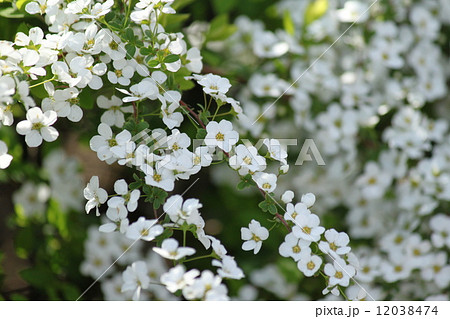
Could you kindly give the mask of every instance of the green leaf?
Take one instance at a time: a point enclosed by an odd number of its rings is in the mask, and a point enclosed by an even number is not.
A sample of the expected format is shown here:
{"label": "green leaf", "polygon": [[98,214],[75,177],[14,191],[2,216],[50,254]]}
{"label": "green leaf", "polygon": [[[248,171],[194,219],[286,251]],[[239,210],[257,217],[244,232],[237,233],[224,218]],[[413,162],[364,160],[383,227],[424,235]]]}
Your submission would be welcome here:
{"label": "green leaf", "polygon": [[237,29],[237,27],[233,25],[229,24],[228,16],[225,14],[223,14],[218,16],[211,21],[210,27],[206,35],[206,42],[213,41],[222,41],[226,39],[232,35]]}
{"label": "green leaf", "polygon": [[139,53],[144,56],[149,55],[150,55],[154,52],[153,51],[151,48],[143,47],[141,49],[140,47]]}
{"label": "green leaf", "polygon": [[125,31],[124,37],[127,41],[132,42],[134,41],[134,33],[132,28],[127,28]]}
{"label": "green leaf", "polygon": [[138,123],[135,128],[135,133],[138,133],[144,130],[149,128],[149,123],[144,121],[143,121],[139,123]]}
{"label": "green leaf", "polygon": [[14,18],[24,18],[25,16],[26,15],[13,8],[14,7],[9,7],[0,10],[0,16],[3,17],[11,19]]}
{"label": "green leaf", "polygon": [[49,287],[53,283],[58,283],[54,275],[51,270],[47,267],[42,265],[40,266],[36,266],[35,268],[31,268],[20,271],[20,276],[27,282],[34,287],[38,288],[42,288],[44,289]]}
{"label": "green leaf", "polygon": [[204,139],[206,137],[207,133],[207,131],[206,130],[202,128],[198,128],[197,131],[196,135],[196,139]]}
{"label": "green leaf", "polygon": [[147,63],[148,67],[153,68],[159,65],[160,63],[159,61],[155,60],[151,60]]}
{"label": "green leaf", "polygon": [[133,44],[129,43],[128,42],[125,46],[126,54],[127,52],[127,57],[131,58],[134,57],[135,51],[136,53],[136,48]]}
{"label": "green leaf", "polygon": [[291,16],[290,11],[286,10],[285,9],[283,16],[283,26],[286,32],[291,35],[294,35],[295,31],[295,26]]}
{"label": "green leaf", "polygon": [[314,0],[316,1],[310,3],[306,9],[305,12],[305,16],[304,20],[305,22],[305,26],[309,25],[309,24],[318,19],[324,15],[328,8],[328,0]]}
{"label": "green leaf", "polygon": [[159,188],[154,188],[153,193],[153,206],[156,210],[157,209],[162,205],[164,204],[166,197],[167,199],[168,194],[167,192]]}
{"label": "green leaf", "polygon": [[170,54],[172,55],[169,55],[164,58],[164,62],[167,63],[172,63],[178,61],[180,59],[179,55],[174,54]]}
{"label": "green leaf", "polygon": [[174,10],[179,11],[183,8],[185,7],[194,1],[195,0],[176,0],[171,6]]}
{"label": "green leaf", "polygon": [[201,112],[199,116],[200,120],[205,124],[208,123],[208,117],[212,116],[210,115],[212,114],[208,111],[203,111],[205,112]]}

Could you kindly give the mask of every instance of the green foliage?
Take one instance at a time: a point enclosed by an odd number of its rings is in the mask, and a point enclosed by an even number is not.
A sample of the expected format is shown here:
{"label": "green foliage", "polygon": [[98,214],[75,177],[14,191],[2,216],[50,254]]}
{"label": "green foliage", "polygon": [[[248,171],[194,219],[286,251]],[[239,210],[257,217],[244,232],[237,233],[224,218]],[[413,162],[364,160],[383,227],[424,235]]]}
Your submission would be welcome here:
{"label": "green foliage", "polygon": [[258,204],[258,205],[262,210],[264,212],[268,212],[273,215],[274,215],[278,212],[277,203],[273,200],[274,196],[272,192],[271,194],[266,194],[265,198],[266,199]]}
{"label": "green foliage", "polygon": [[328,0],[315,0],[309,4],[305,12],[305,16],[304,21],[305,21],[305,25],[309,25],[309,24],[323,16],[326,12],[328,8]]}
{"label": "green foliage", "polygon": [[[246,176],[241,177],[241,181],[237,184],[237,188],[238,190],[242,190],[246,188],[251,186],[255,186],[256,184],[253,180],[251,175],[250,174],[244,175]],[[265,205],[262,206],[266,207]]]}

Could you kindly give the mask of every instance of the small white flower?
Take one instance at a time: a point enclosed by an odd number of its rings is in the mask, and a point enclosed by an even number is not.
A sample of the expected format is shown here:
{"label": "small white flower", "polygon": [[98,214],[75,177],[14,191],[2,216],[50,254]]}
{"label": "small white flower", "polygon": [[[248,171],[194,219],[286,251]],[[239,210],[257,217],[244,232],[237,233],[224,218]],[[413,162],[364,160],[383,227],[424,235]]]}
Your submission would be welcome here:
{"label": "small white flower", "polygon": [[298,261],[297,266],[300,271],[307,277],[310,277],[314,275],[319,269],[322,264],[322,260],[319,256],[315,255],[302,255],[302,258]]}
{"label": "small white flower", "polygon": [[155,81],[150,78],[146,78],[139,83],[131,86],[130,89],[130,93],[126,90],[117,88],[117,90],[129,96],[122,98],[124,103],[142,100],[147,98],[153,100],[157,98],[159,91]]}
{"label": "small white flower", "polygon": [[124,271],[122,275],[123,281],[124,282],[121,288],[121,292],[133,291],[133,300],[138,301],[140,296],[141,289],[147,289],[150,283],[150,278],[148,275],[148,271],[146,263],[142,261],[135,262]]}
{"label": "small white flower", "polygon": [[225,120],[221,120],[219,123],[212,121],[208,123],[206,127],[207,133],[205,140],[205,144],[208,146],[216,146],[228,153],[231,149],[231,147],[237,143],[239,139],[239,134],[233,130],[232,122]]}
{"label": "small white flower", "polygon": [[195,253],[195,249],[190,247],[179,247],[179,245],[178,241],[172,238],[167,238],[169,239],[165,239],[162,243],[161,248],[157,247],[154,247],[153,250],[164,258],[174,260],[178,260],[186,256],[189,256],[194,254]]}
{"label": "small white flower", "polygon": [[313,206],[316,200],[316,199],[315,195],[311,193],[309,193],[302,195],[301,200],[302,204],[303,203],[309,208]]}
{"label": "small white flower", "polygon": [[335,259],[332,265],[329,263],[325,265],[324,270],[325,274],[329,277],[329,287],[333,287],[337,285],[343,286],[345,287],[349,285],[350,278],[352,278],[355,274],[355,268],[352,266],[346,264],[344,260],[340,259]]}
{"label": "small white flower", "polygon": [[133,112],[132,106],[122,107],[122,100],[116,96],[113,96],[109,99],[102,95],[97,98],[97,104],[99,108],[106,110],[101,117],[101,122],[106,124],[110,126],[114,126],[122,128],[125,122],[124,113],[129,113]]}
{"label": "small white flower", "polygon": [[201,273],[197,269],[193,269],[187,272],[186,273],[185,269],[183,265],[177,265],[176,267],[172,268],[166,273],[163,274],[160,279],[162,284],[166,285],[167,290],[173,293],[179,290],[184,288],[186,285],[190,285],[194,283],[195,278]]}
{"label": "small white flower", "polygon": [[348,235],[344,232],[338,233],[335,229],[331,229],[326,231],[324,235],[327,241],[328,242],[322,241],[319,244],[319,249],[323,252],[327,254],[331,254],[335,258],[339,257],[337,256],[346,254],[350,252],[351,248],[347,246],[350,240]]}
{"label": "small white flower", "polygon": [[199,84],[203,86],[203,91],[207,94],[226,94],[231,86],[231,85],[228,79],[220,76],[216,75],[210,73],[202,77],[198,82]]}
{"label": "small white flower", "polygon": [[259,155],[257,149],[252,146],[247,147],[243,144],[239,144],[235,149],[236,154],[232,156],[229,160],[229,165],[234,169],[238,170],[239,173],[242,177],[250,172],[253,173],[259,171],[263,171],[266,167],[266,161],[263,157]]}
{"label": "small white flower", "polygon": [[290,190],[288,190],[284,192],[281,198],[282,201],[286,204],[291,203],[294,197],[294,192]]}
{"label": "small white flower", "polygon": [[21,135],[25,135],[25,140],[28,146],[32,147],[36,147],[42,144],[42,140],[49,142],[55,141],[59,135],[58,131],[51,126],[56,122],[57,118],[57,113],[53,111],[46,111],[44,114],[41,109],[37,107],[33,107],[28,110],[26,116],[27,119],[22,121],[18,123],[16,128],[17,132]]}
{"label": "small white flower", "polygon": [[314,214],[310,213],[303,214],[297,215],[294,221],[295,225],[292,230],[294,234],[297,238],[301,238],[305,240],[310,241],[316,242],[320,240],[320,235],[325,231],[324,227],[319,226],[320,220],[318,216]]}
{"label": "small white flower", "polygon": [[99,187],[99,180],[98,176],[92,176],[89,182],[84,190],[84,196],[88,201],[85,206],[86,213],[89,214],[90,210],[95,207],[96,209],[96,216],[100,216],[98,207],[102,204],[106,202],[108,196],[107,192],[103,189]]}
{"label": "small white flower", "polygon": [[242,249],[246,251],[254,250],[254,254],[257,254],[261,248],[262,244],[262,241],[266,240],[269,236],[269,231],[265,227],[261,226],[259,222],[255,220],[252,220],[248,228],[244,227],[241,228],[241,238],[245,241],[242,246]]}
{"label": "small white flower", "polygon": [[4,169],[8,167],[10,164],[13,158],[10,154],[7,154],[8,150],[6,143],[0,140],[0,169]]}
{"label": "small white flower", "polygon": [[224,256],[221,261],[215,259],[212,261],[212,265],[217,267],[221,267],[216,272],[223,278],[230,278],[238,280],[244,278],[244,274],[242,270],[238,267],[236,262],[233,257],[229,256]]}
{"label": "small white flower", "polygon": [[288,155],[284,147],[280,143],[277,139],[269,139],[265,138],[263,142],[266,146],[268,150],[269,154],[270,157],[282,163],[283,164],[287,164],[286,160]]}
{"label": "small white flower", "polygon": [[153,219],[154,220],[146,220],[145,217],[140,217],[137,221],[131,224],[128,228],[126,232],[126,237],[130,239],[135,240],[141,239],[147,241],[151,241],[161,234],[163,233],[163,228],[161,225],[157,224],[157,220]]}
{"label": "small white flower", "polygon": [[285,241],[280,245],[279,250],[280,255],[284,257],[290,257],[297,261],[301,259],[303,255],[311,255],[311,249],[309,246],[311,242],[295,237],[291,232],[285,236]]}
{"label": "small white flower", "polygon": [[251,176],[260,189],[267,193],[269,193],[273,192],[276,188],[277,184],[276,185],[277,180],[277,176],[275,174],[271,174],[263,172],[258,172]]}

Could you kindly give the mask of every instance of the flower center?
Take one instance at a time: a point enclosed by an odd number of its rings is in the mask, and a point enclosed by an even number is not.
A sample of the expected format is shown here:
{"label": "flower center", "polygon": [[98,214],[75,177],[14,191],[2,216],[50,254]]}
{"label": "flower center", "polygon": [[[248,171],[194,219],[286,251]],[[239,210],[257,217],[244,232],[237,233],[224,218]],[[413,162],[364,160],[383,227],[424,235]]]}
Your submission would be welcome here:
{"label": "flower center", "polygon": [[118,145],[116,140],[113,138],[111,139],[109,139],[108,142],[109,147],[113,147]]}
{"label": "flower center", "polygon": [[313,270],[315,267],[315,263],[311,261],[310,260],[307,264],[307,269],[309,270]]}
{"label": "flower center", "polygon": [[343,276],[342,272],[338,271],[335,273],[335,277],[338,279],[342,279],[343,277]]}
{"label": "flower center", "polygon": [[153,177],[154,181],[159,182],[162,180],[161,175],[157,174],[154,174]]}
{"label": "flower center", "polygon": [[250,165],[252,162],[251,158],[248,156],[246,156],[243,158],[243,162],[248,165]]}
{"label": "flower center", "polygon": [[44,125],[40,122],[36,122],[38,123],[33,123],[32,128],[32,130],[39,130],[44,127],[46,126]]}
{"label": "flower center", "polygon": [[143,229],[141,232],[141,236],[148,236],[149,234],[149,230],[147,229]]}
{"label": "flower center", "polygon": [[331,250],[336,251],[337,249],[337,247],[335,243],[330,243],[329,245]]}
{"label": "flower center", "polygon": [[306,226],[302,228],[302,231],[307,234],[311,234],[311,228]]}
{"label": "flower center", "polygon": [[293,253],[297,253],[296,254],[300,252],[301,250],[301,248],[297,245],[293,247],[292,248]]}
{"label": "flower center", "polygon": [[262,240],[257,236],[254,234],[253,233],[252,240],[255,240],[253,241],[258,242]]}
{"label": "flower center", "polygon": [[271,184],[270,184],[266,182],[266,184],[265,182],[262,186],[263,189],[270,189],[271,188]]}
{"label": "flower center", "polygon": [[224,141],[224,134],[223,134],[219,132],[220,133],[217,133],[215,137],[217,141]]}
{"label": "flower center", "polygon": [[403,269],[403,267],[399,265],[398,265],[394,267],[394,271],[397,272],[401,272]]}

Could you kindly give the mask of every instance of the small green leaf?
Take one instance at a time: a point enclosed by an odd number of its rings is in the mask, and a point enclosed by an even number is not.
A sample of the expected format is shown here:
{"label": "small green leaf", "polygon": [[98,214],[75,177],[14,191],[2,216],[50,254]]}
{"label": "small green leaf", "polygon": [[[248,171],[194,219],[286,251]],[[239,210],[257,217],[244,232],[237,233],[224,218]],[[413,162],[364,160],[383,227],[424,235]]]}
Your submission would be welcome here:
{"label": "small green leaf", "polygon": [[141,47],[143,48],[140,48],[139,52],[140,54],[145,56],[148,55],[152,54],[153,52],[153,50],[149,48],[145,47]]}
{"label": "small green leaf", "polygon": [[306,9],[305,12],[305,17],[304,21],[306,26],[323,16],[326,12],[328,8],[328,0],[314,0],[316,1],[310,3]]}
{"label": "small green leaf", "polygon": [[294,35],[295,31],[295,26],[291,16],[290,11],[286,10],[285,9],[283,16],[283,25],[286,32],[291,35]]}
{"label": "small green leaf", "polygon": [[148,67],[153,68],[159,65],[160,63],[159,61],[155,60],[149,60],[151,61],[147,62]]}
{"label": "small green leaf", "polygon": [[201,128],[199,128],[198,130],[197,128],[196,139],[204,139],[206,137],[207,133],[207,131],[205,129]]}
{"label": "small green leaf", "polygon": [[125,46],[126,54],[127,52],[127,57],[131,58],[134,57],[135,51],[136,53],[136,48],[133,44],[127,43]]}
{"label": "small green leaf", "polygon": [[180,59],[179,55],[174,54],[170,54],[172,55],[169,55],[164,58],[164,62],[167,63],[172,63],[178,61]]}

